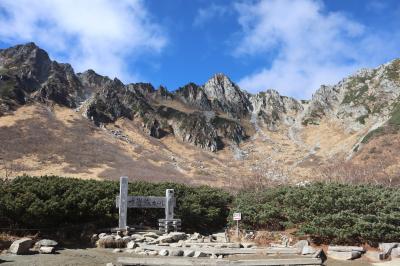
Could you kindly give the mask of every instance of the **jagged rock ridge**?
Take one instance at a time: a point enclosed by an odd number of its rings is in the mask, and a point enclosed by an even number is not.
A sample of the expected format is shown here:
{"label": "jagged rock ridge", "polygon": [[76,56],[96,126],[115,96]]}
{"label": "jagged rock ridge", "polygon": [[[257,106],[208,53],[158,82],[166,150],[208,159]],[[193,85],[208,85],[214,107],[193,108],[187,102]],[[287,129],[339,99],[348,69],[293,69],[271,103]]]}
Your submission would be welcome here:
{"label": "jagged rock ridge", "polygon": [[35,101],[46,103],[55,103],[71,108],[79,107],[87,118],[93,120],[95,124],[112,123],[122,117],[140,121],[144,132],[153,137],[158,138],[171,134],[183,141],[208,150],[216,151],[228,143],[238,144],[248,137],[242,121],[248,119],[257,120],[270,130],[277,130],[282,127],[298,126],[300,121],[303,126],[318,125],[321,120],[326,118],[339,120],[348,131],[356,132],[361,130],[368,124],[383,124],[396,114],[396,107],[400,98],[399,81],[400,60],[395,60],[374,70],[362,70],[333,86],[323,86],[315,93],[310,101],[298,101],[292,98],[279,95],[278,91],[270,90],[253,95],[242,90],[226,76],[222,74],[216,74],[203,85],[190,83],[172,92],[161,86],[157,90],[150,83],[138,83],[124,84],[116,78],[112,79],[98,74],[92,70],[76,74],[69,64],[63,64],[50,60],[48,54],[33,43],[29,43],[0,50],[0,113],[6,113],[24,104]]}

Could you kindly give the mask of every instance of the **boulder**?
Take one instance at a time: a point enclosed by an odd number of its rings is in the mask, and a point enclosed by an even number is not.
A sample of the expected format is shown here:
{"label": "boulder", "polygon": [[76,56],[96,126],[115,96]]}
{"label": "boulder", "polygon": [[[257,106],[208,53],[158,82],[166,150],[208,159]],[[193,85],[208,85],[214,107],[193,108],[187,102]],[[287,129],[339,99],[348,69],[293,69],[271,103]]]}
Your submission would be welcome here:
{"label": "boulder", "polygon": [[147,251],[147,255],[152,256],[157,256],[158,255],[158,251],[154,251],[152,250],[150,251],[151,250]]}
{"label": "boulder", "polygon": [[167,249],[161,249],[158,253],[158,255],[163,256],[168,256],[169,252]]}
{"label": "boulder", "polygon": [[126,246],[127,249],[133,249],[137,247],[138,246],[136,242],[132,240],[128,242]]}
{"label": "boulder", "polygon": [[170,236],[174,242],[176,242],[180,240],[185,240],[187,236],[186,235],[184,232],[172,232],[167,235]]}
{"label": "boulder", "polygon": [[173,250],[169,252],[169,256],[183,256],[184,254],[183,250]]}
{"label": "boulder", "polygon": [[219,255],[218,258],[219,259],[223,259],[225,257],[223,255]]}
{"label": "boulder", "polygon": [[392,260],[394,258],[400,258],[400,247],[395,247],[397,248],[393,248],[391,252],[391,256]]}
{"label": "boulder", "polygon": [[153,232],[149,232],[145,234],[144,233],[143,237],[147,237],[155,239],[159,237],[159,235]]}
{"label": "boulder", "polygon": [[9,250],[10,253],[20,255],[29,254],[29,249],[32,247],[33,243],[32,239],[30,238],[21,238],[23,239],[19,239],[13,242],[10,247]]}
{"label": "boulder", "polygon": [[183,256],[186,257],[193,257],[195,255],[195,251],[193,250],[185,250]]}
{"label": "boulder", "polygon": [[328,249],[328,257],[331,258],[338,260],[353,260],[361,257],[362,252],[358,251],[346,251],[342,252],[338,251],[329,251]]}
{"label": "boulder", "polygon": [[135,240],[135,242],[141,243],[145,241],[146,239],[144,237],[140,237],[142,236],[135,238],[137,237],[132,237],[131,235],[131,239]]}
{"label": "boulder", "polygon": [[192,240],[196,240],[201,238],[202,237],[199,233],[195,232],[197,233],[192,234],[189,239]]}
{"label": "boulder", "polygon": [[299,249],[297,250],[302,251],[304,247],[309,245],[309,242],[306,240],[301,240],[299,241],[293,245],[293,247]]}
{"label": "boulder", "polygon": [[317,251],[314,248],[308,245],[306,246],[304,246],[301,252],[301,255],[304,255],[313,254]]}
{"label": "boulder", "polygon": [[392,242],[394,243],[379,243],[379,249],[385,253],[391,252],[390,251],[394,248],[395,248],[399,246],[399,243]]}
{"label": "boulder", "polygon": [[122,249],[117,248],[112,251],[114,253],[118,253],[122,252]]}
{"label": "boulder", "polygon": [[362,253],[366,251],[365,250],[363,247],[355,246],[329,246],[328,248],[328,252],[331,251],[342,252],[346,252],[357,251]]}
{"label": "boulder", "polygon": [[105,233],[100,233],[98,236],[100,239],[108,235]]}
{"label": "boulder", "polygon": [[203,257],[207,257],[207,254],[203,252],[199,251],[195,251],[194,255],[193,256],[193,257],[198,258]]}
{"label": "boulder", "polygon": [[35,246],[39,248],[42,247],[56,247],[58,244],[59,243],[53,240],[47,239],[43,239],[41,240],[36,242],[35,245]]}
{"label": "boulder", "polygon": [[217,259],[218,258],[217,255],[213,254],[211,254],[210,257],[210,259]]}
{"label": "boulder", "polygon": [[39,253],[44,254],[53,254],[55,251],[55,247],[53,246],[41,246],[39,249]]}
{"label": "boulder", "polygon": [[126,236],[122,237],[122,240],[126,243],[130,242],[131,241],[131,237],[129,236]]}
{"label": "boulder", "polygon": [[379,249],[383,252],[380,255],[380,259],[383,260],[388,259],[390,256],[393,249],[398,247],[399,245],[399,243],[380,243],[379,245]]}
{"label": "boulder", "polygon": [[212,235],[216,242],[227,242],[227,238],[225,232],[220,232],[222,233],[216,233]]}
{"label": "boulder", "polygon": [[177,242],[179,243],[171,243],[170,246],[173,247],[182,247],[183,245],[183,243],[181,242]]}

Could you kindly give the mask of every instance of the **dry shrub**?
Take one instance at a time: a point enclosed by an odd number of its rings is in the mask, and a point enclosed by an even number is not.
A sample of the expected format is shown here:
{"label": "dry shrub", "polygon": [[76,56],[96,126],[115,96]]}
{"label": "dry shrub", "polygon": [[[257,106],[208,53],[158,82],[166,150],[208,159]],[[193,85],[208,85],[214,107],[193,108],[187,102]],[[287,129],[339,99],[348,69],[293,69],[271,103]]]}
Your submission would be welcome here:
{"label": "dry shrub", "polygon": [[323,181],[356,184],[370,184],[390,186],[400,186],[400,171],[397,170],[389,172],[388,170],[392,164],[393,158],[386,158],[375,159],[373,162],[367,162],[360,164],[355,163],[351,161],[341,160],[334,160],[313,170],[316,178]]}
{"label": "dry shrub", "polygon": [[254,238],[254,242],[259,246],[267,246],[271,244],[272,243],[279,241],[279,237],[273,232],[267,231],[257,231],[256,233],[256,237]]}
{"label": "dry shrub", "polygon": [[109,237],[104,237],[106,238],[102,238],[97,241],[97,247],[102,248],[125,248],[126,246],[126,242],[122,239],[116,239]]}

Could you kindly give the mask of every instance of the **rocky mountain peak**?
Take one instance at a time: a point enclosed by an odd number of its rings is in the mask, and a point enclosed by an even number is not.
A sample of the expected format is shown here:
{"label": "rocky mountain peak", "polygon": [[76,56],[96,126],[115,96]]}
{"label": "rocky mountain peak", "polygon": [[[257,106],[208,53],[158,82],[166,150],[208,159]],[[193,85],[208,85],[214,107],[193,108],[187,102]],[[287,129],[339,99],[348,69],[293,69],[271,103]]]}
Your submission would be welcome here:
{"label": "rocky mountain peak", "polygon": [[227,113],[234,117],[242,117],[248,115],[251,110],[251,107],[249,99],[249,94],[243,91],[224,74],[219,73],[215,75],[205,83],[204,87],[204,91],[208,98],[212,103],[213,109],[219,110]]}

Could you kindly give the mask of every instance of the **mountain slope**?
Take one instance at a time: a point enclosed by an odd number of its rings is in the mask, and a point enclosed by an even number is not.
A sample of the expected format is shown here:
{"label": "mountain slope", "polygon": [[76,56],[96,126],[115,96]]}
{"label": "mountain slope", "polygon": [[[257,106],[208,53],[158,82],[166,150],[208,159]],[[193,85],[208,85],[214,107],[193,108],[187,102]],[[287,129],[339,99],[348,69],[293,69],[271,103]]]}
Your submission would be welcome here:
{"label": "mountain slope", "polygon": [[[172,92],[163,87],[155,89],[151,84],[145,83],[124,84],[118,80],[99,75],[92,70],[76,74],[70,65],[51,61],[46,52],[32,43],[0,50],[0,149],[3,167],[14,175],[25,173],[32,174],[54,174],[83,177],[114,178],[124,174],[137,178],[156,180],[175,180],[200,184],[213,182],[220,186],[242,186],[250,182],[292,182],[329,177],[357,181],[367,181],[372,175],[383,182],[398,182],[399,173],[397,141],[399,137],[400,119],[400,59],[370,70],[363,69],[333,86],[321,86],[309,101],[302,101],[279,95],[278,91],[270,90],[253,95],[242,90],[223,74],[216,74],[203,85],[190,83]],[[393,143],[391,147],[384,143]]]}

